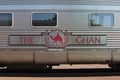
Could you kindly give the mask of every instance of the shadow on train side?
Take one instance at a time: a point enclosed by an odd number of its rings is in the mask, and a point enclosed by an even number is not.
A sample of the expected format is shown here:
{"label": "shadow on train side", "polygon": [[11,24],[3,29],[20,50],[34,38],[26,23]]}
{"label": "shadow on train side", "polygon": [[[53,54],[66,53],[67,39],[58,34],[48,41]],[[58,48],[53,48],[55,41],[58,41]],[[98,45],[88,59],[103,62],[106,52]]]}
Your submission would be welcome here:
{"label": "shadow on train side", "polygon": [[82,77],[91,76],[89,77],[96,76],[120,76],[120,71],[116,71],[108,68],[101,68],[103,69],[99,68],[95,68],[97,69],[60,69],[46,70],[42,71],[38,70],[0,70],[0,77]]}

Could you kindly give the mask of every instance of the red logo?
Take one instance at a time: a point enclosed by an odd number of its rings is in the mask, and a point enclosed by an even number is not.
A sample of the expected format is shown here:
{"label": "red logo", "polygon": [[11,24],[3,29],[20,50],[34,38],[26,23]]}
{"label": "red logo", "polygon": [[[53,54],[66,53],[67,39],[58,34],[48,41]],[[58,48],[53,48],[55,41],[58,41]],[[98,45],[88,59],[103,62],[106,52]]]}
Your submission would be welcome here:
{"label": "red logo", "polygon": [[57,35],[53,37],[54,36],[50,36],[50,37],[54,42],[55,43],[60,42],[61,45],[63,42],[62,38],[57,31]]}
{"label": "red logo", "polygon": [[45,34],[43,35],[45,44],[49,47],[54,47],[58,48],[61,47],[59,48],[67,46],[69,42],[68,33],[67,32],[63,33],[62,31],[58,30],[53,30],[50,32],[43,33]]}

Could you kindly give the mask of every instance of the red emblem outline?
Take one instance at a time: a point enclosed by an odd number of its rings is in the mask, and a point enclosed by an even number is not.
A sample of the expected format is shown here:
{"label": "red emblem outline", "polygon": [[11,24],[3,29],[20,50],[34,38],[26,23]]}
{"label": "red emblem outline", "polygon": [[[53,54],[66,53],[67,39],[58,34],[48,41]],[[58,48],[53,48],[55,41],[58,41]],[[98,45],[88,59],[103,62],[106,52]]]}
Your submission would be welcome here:
{"label": "red emblem outline", "polygon": [[66,32],[62,32],[62,30],[61,30],[55,29],[57,30],[51,30],[51,32],[45,31],[47,32],[43,33],[43,37],[45,45],[49,47],[56,48],[62,48],[68,46],[69,42],[70,42],[69,37],[68,39],[69,34],[66,30]]}

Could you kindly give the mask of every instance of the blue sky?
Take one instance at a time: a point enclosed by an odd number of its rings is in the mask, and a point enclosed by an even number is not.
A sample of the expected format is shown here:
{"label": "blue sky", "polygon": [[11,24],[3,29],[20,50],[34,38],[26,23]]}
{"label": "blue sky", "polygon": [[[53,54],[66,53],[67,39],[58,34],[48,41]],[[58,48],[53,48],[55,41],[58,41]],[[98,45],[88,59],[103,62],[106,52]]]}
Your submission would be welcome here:
{"label": "blue sky", "polygon": [[45,20],[52,19],[54,16],[55,15],[57,14],[55,13],[34,13],[32,16],[32,20]]}
{"label": "blue sky", "polygon": [[12,18],[12,14],[10,13],[0,13],[0,20],[11,20]]}

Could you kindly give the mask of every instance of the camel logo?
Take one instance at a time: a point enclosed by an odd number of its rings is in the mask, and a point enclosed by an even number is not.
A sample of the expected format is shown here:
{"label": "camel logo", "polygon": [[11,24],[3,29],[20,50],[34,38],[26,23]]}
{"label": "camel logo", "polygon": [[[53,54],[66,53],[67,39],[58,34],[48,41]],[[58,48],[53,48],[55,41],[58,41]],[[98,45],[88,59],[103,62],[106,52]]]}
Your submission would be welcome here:
{"label": "camel logo", "polygon": [[66,33],[61,32],[63,31],[57,30],[52,30],[51,32],[47,32],[46,30],[46,33],[44,35],[44,40],[45,44],[49,47],[54,47],[58,48],[61,47],[59,48],[67,46],[69,42],[67,31]]}

